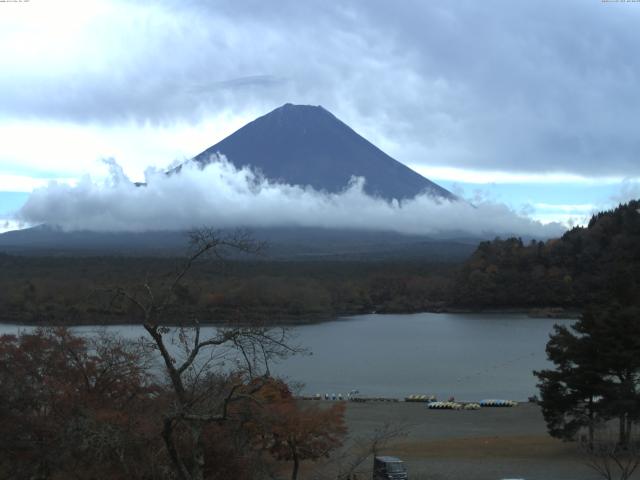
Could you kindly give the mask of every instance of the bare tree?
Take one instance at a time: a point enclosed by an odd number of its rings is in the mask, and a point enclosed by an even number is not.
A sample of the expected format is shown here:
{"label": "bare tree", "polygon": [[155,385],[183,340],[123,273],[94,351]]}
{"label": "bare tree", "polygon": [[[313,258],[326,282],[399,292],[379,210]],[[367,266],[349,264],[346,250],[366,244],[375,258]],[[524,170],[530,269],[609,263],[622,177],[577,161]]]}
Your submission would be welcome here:
{"label": "bare tree", "polygon": [[[203,435],[208,425],[225,423],[229,417],[230,405],[243,400],[251,401],[270,374],[268,365],[272,360],[284,358],[300,351],[289,345],[289,332],[285,329],[272,329],[259,326],[229,326],[217,328],[205,336],[197,318],[183,318],[181,310],[185,295],[184,280],[198,262],[208,257],[223,261],[229,253],[257,253],[262,247],[245,232],[225,234],[205,227],[190,233],[190,251],[185,260],[175,272],[158,280],[147,278],[140,287],[132,289],[119,287],[112,290],[115,300],[123,300],[133,306],[160,357],[169,382],[171,394],[170,404],[163,419],[162,437],[176,476],[181,480],[202,480],[205,474],[205,443]],[[167,327],[168,323],[178,326],[174,328]]]}
{"label": "bare tree", "polygon": [[580,442],[579,446],[582,458],[586,465],[595,471],[606,480],[628,480],[634,473],[640,464],[640,439],[636,438],[635,439],[629,438],[624,445],[619,442],[616,436],[605,430],[601,430],[592,442],[585,440]]}
{"label": "bare tree", "polygon": [[349,447],[344,449],[341,454],[333,457],[321,468],[316,476],[316,480],[349,480],[362,479],[370,477],[371,465],[365,463],[369,461],[390,443],[395,440],[406,436],[408,431],[408,426],[403,424],[395,424],[385,423],[375,430],[368,436],[353,439]]}

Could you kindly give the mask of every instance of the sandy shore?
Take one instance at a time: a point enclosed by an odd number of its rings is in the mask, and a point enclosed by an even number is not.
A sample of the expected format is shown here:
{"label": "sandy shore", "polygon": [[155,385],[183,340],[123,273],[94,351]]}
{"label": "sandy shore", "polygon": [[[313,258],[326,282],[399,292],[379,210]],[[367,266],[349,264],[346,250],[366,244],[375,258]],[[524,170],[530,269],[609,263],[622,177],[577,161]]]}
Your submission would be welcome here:
{"label": "sandy shore", "polygon": [[375,430],[386,423],[403,426],[407,436],[393,440],[381,453],[398,456],[407,462],[411,480],[492,480],[507,479],[546,480],[596,480],[601,478],[583,462],[575,444],[564,443],[549,437],[539,407],[533,404],[522,404],[512,408],[485,408],[475,411],[430,410],[422,403],[348,403],[347,420],[350,438],[370,438]]}

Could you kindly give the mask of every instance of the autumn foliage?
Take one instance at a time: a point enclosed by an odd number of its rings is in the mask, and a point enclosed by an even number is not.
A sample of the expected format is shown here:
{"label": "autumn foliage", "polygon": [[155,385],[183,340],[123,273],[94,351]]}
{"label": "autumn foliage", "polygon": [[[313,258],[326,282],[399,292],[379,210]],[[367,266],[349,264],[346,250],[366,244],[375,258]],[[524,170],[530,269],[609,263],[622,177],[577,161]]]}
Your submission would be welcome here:
{"label": "autumn foliage", "polygon": [[90,338],[76,337],[64,329],[47,329],[17,336],[7,335],[0,337],[0,421],[2,425],[0,440],[1,457],[0,476],[7,478],[98,478],[108,474],[113,478],[137,477],[149,452],[148,445],[154,442],[156,430],[148,414],[158,389],[146,371],[143,353],[137,352],[121,339],[104,335]]}
{"label": "autumn foliage", "polygon": [[[290,345],[287,329],[244,325],[205,329],[183,308],[190,295],[183,281],[193,267],[207,257],[222,258],[227,249],[242,253],[255,252],[260,246],[243,231],[222,234],[208,227],[190,232],[189,253],[172,273],[145,277],[145,281],[131,288],[117,284],[101,292],[110,297],[110,310],[121,308],[142,325],[147,335],[134,342],[103,334],[75,335],[65,329],[41,329],[17,336],[0,336],[0,423],[4,429],[0,438],[0,477],[35,480],[76,478],[85,479],[147,479],[196,480],[273,478],[274,460],[294,460],[294,479],[301,459],[317,459],[339,445],[344,429],[341,406],[325,411],[300,409],[285,384],[270,378],[269,363],[299,353],[298,347]],[[179,324],[174,329],[164,325],[168,319]]]}
{"label": "autumn foliage", "polygon": [[344,419],[345,403],[339,402],[328,408],[323,408],[316,405],[306,405],[294,398],[285,383],[273,382],[263,390],[262,395],[264,402],[261,413],[256,416],[252,427],[256,435],[256,440],[261,443],[261,448],[269,452],[276,460],[293,462],[291,479],[297,479],[301,460],[317,460],[323,457],[328,457],[330,452],[341,446],[346,430]]}
{"label": "autumn foliage", "polygon": [[[175,479],[174,469],[163,439],[163,422],[168,412],[175,408],[172,389],[160,376],[152,375],[151,362],[154,354],[142,343],[134,343],[109,335],[77,336],[62,328],[0,336],[0,478],[23,479]],[[246,479],[271,477],[282,461],[293,462],[295,479],[301,461],[319,459],[338,447],[345,432],[342,403],[327,409],[305,407],[294,399],[285,383],[265,377],[259,377],[237,388],[237,401],[231,403],[224,421],[206,422],[202,436],[204,448],[204,479]],[[238,376],[211,375],[206,382],[200,382],[201,392],[226,392],[238,385]],[[193,442],[190,424],[174,423],[175,448],[186,460]]]}

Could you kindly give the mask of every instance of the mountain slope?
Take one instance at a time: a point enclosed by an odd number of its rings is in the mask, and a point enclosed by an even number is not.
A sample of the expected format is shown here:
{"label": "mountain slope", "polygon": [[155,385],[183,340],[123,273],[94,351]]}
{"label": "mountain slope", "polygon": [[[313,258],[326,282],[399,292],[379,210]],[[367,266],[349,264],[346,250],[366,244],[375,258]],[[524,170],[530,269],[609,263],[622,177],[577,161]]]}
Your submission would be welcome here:
{"label": "mountain slope", "polygon": [[474,253],[460,270],[455,286],[456,304],[467,307],[498,308],[510,307],[521,308],[556,306],[580,309],[592,304],[606,304],[617,301],[625,305],[634,304],[640,307],[640,200],[634,200],[613,209],[595,214],[586,228],[576,227],[566,233],[560,238],[542,242],[527,243],[518,238],[482,242]]}
{"label": "mountain slope", "polygon": [[366,177],[365,192],[388,199],[400,199],[411,198],[422,193],[451,200],[456,198],[452,193],[415,172],[386,154],[320,106],[314,106],[286,104],[246,125],[231,135],[196,156],[194,160],[206,164],[216,152],[223,154],[238,167],[249,165],[261,171],[267,178],[295,185],[309,185],[316,189],[331,192],[339,192],[347,186],[352,176]]}
{"label": "mountain slope", "polygon": [[[478,243],[477,239],[457,239],[445,240],[391,232],[371,231],[358,231],[304,227],[273,227],[251,229],[255,239],[266,244],[263,258],[274,260],[359,260],[368,261],[407,258],[435,261],[462,261],[472,253]],[[0,254],[4,253],[20,255],[83,255],[172,256],[185,255],[188,239],[187,232],[176,231],[121,232],[64,231],[54,227],[43,225],[0,234]]]}
{"label": "mountain slope", "polygon": [[[261,171],[268,178],[296,185],[310,185],[316,189],[331,192],[343,191],[353,176],[366,177],[365,192],[387,199],[403,199],[426,193],[440,199],[456,200],[454,195],[395,160],[370,143],[322,107],[302,106],[287,104],[255,120],[194,158],[204,165],[219,151],[239,167],[249,165]],[[270,255],[280,258],[359,258],[374,259],[399,257],[426,258],[446,257],[461,260],[470,254],[477,239],[433,238],[388,232],[314,228],[275,227],[253,229],[258,239],[266,240],[271,244]],[[144,232],[138,233],[116,232],[111,233],[84,231],[67,232],[55,227],[44,226],[0,234],[0,251],[15,253],[72,253],[93,255],[101,253],[171,255],[181,252],[185,245],[185,232]]]}

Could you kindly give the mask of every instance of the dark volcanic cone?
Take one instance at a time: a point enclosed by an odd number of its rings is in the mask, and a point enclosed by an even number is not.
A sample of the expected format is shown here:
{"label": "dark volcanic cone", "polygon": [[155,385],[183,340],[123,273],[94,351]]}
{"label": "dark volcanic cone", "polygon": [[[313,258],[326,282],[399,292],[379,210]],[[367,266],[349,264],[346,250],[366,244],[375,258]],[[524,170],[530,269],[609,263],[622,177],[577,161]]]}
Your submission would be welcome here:
{"label": "dark volcanic cone", "polygon": [[337,192],[344,190],[353,176],[364,177],[366,181],[365,190],[368,194],[389,199],[400,199],[411,198],[422,193],[451,200],[457,199],[452,193],[417,173],[391,157],[358,134],[348,126],[322,107],[287,104],[251,122],[223,140],[196,156],[195,160],[206,164],[215,153],[224,154],[236,167],[249,166],[262,172],[267,178],[294,185],[309,185],[318,190]]}

